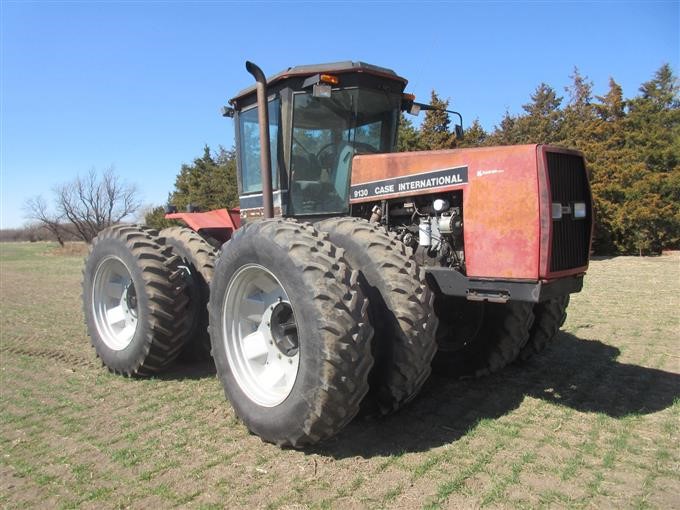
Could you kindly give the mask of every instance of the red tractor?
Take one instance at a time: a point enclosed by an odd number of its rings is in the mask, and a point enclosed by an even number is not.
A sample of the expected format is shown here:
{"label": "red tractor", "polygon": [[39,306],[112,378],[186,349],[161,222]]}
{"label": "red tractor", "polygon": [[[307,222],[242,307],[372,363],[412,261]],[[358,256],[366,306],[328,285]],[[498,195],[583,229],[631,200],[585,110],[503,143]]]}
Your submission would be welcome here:
{"label": "red tractor", "polygon": [[400,112],[432,109],[403,92],[407,81],[390,70],[357,61],[290,68],[266,80],[258,66],[246,63],[257,84],[237,94],[223,113],[235,119],[240,209],[167,214],[189,226],[155,231],[143,226],[119,225],[103,231],[94,241],[84,270],[83,293],[86,322],[96,353],[111,371],[130,376],[153,375],[168,366],[183,349],[195,355],[211,354],[226,395],[247,427],[267,441],[299,447],[333,436],[362,409],[388,414],[414,398],[430,374],[432,361],[459,375],[483,375],[542,350],[563,324],[570,293],[580,291],[589,256],[593,211],[584,158],[579,152],[543,145],[394,153]]}

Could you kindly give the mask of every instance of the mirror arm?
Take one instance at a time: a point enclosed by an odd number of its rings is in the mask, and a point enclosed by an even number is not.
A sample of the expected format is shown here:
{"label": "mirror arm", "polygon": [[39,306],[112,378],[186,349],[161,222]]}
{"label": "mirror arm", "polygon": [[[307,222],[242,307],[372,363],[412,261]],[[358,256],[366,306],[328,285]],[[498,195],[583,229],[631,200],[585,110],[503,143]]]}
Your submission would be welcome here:
{"label": "mirror arm", "polygon": [[416,106],[421,111],[443,111],[447,113],[455,115],[459,118],[461,131],[463,126],[463,120],[462,116],[459,112],[445,109],[436,107],[432,105],[425,104],[423,103],[413,102],[408,104],[410,109],[410,106]]}

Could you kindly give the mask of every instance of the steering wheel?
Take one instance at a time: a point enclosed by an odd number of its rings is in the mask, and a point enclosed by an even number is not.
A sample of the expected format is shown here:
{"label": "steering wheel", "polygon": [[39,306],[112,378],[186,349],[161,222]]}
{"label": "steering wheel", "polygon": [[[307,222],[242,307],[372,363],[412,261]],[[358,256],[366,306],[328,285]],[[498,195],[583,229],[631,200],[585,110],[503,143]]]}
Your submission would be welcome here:
{"label": "steering wheel", "polygon": [[[335,149],[336,144],[332,142],[322,146],[315,154],[316,159],[320,163],[322,167],[331,167],[331,162],[333,158],[333,151],[329,151],[329,149]],[[328,152],[328,154],[324,153]]]}
{"label": "steering wheel", "polygon": [[[335,149],[338,145],[333,142],[323,145],[316,153],[315,156],[322,166],[330,167],[335,151],[329,151],[329,149]],[[379,153],[379,150],[367,143],[359,142],[343,142],[362,152],[371,153]],[[329,152],[329,154],[325,154],[325,152]],[[325,158],[331,158],[329,160]]]}

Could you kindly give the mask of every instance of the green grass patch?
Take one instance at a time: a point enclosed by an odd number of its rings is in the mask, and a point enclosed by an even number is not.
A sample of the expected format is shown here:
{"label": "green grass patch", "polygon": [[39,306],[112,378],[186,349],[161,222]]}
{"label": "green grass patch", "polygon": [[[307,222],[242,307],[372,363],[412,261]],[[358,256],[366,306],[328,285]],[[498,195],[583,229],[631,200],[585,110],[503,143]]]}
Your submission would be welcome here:
{"label": "green grass patch", "polygon": [[179,366],[165,376],[147,380],[117,377],[98,365],[83,328],[80,298],[81,256],[60,256],[52,244],[0,244],[0,464],[5,474],[0,507],[119,508],[148,506],[150,498],[169,508],[356,508],[445,507],[572,508],[603,507],[670,508],[677,506],[680,429],[680,378],[677,360],[677,332],[680,325],[680,255],[650,258],[622,257],[592,262],[582,294],[573,295],[564,332],[547,350],[528,362],[484,379],[459,382],[437,374],[415,401],[377,426],[375,421],[356,420],[340,436],[310,451],[280,449],[253,438],[236,417],[213,374],[196,377]]}

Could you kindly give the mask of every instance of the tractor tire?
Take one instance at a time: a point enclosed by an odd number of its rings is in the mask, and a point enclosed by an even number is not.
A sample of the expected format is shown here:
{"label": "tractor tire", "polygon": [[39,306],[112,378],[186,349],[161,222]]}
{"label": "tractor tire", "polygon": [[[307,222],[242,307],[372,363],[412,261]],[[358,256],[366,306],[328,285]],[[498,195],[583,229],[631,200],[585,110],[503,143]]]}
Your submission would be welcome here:
{"label": "tractor tire", "polygon": [[[441,347],[435,360],[437,369],[459,377],[481,377],[498,371],[517,359],[521,350],[527,343],[534,317],[531,304],[522,302],[494,303],[474,303],[474,316],[471,321],[478,323],[461,325],[464,330],[468,332],[469,336],[462,338],[450,332],[438,335]],[[451,313],[441,309],[440,314]]]}
{"label": "tractor tire", "polygon": [[330,241],[345,250],[345,256],[353,268],[361,270],[360,282],[369,301],[369,317],[374,328],[373,353],[375,364],[369,378],[370,392],[364,408],[368,414],[378,411],[381,415],[393,412],[415,397],[431,373],[431,362],[437,350],[435,335],[437,328],[437,319],[433,309],[434,296],[425,280],[425,273],[408,253],[405,245],[378,227],[360,218],[342,217],[321,221],[316,225],[318,229],[328,233]]}
{"label": "tractor tire", "polygon": [[83,272],[83,305],[86,327],[97,355],[111,372],[128,376],[150,376],[162,371],[177,357],[185,341],[187,325],[184,311],[187,305],[181,259],[172,253],[172,248],[163,245],[163,239],[157,237],[157,231],[136,225],[117,225],[103,230],[92,242]]}
{"label": "tractor tire", "polygon": [[182,259],[182,264],[186,269],[188,303],[185,311],[189,325],[186,337],[186,343],[180,355],[182,359],[189,361],[203,361],[211,359],[211,350],[210,337],[208,331],[208,313],[207,306],[209,298],[209,286],[213,276],[216,254],[215,249],[198,234],[194,231],[185,227],[170,227],[160,231],[160,236],[165,238],[167,245],[172,247],[174,253]]}
{"label": "tractor tire", "polygon": [[519,360],[525,361],[544,350],[548,344],[552,342],[561,327],[564,323],[567,316],[566,310],[571,296],[567,295],[556,298],[534,305],[533,312],[535,318],[527,344],[523,347],[519,355]]}
{"label": "tractor tire", "polygon": [[264,440],[283,446],[301,447],[331,437],[344,427],[359,411],[361,402],[368,390],[368,375],[373,364],[370,346],[372,331],[368,318],[368,303],[358,283],[358,272],[352,271],[343,257],[343,250],[328,241],[327,235],[317,231],[310,225],[290,220],[273,219],[252,222],[239,229],[222,249],[216,264],[210,291],[209,312],[213,355],[219,379],[236,413],[249,429]]}

